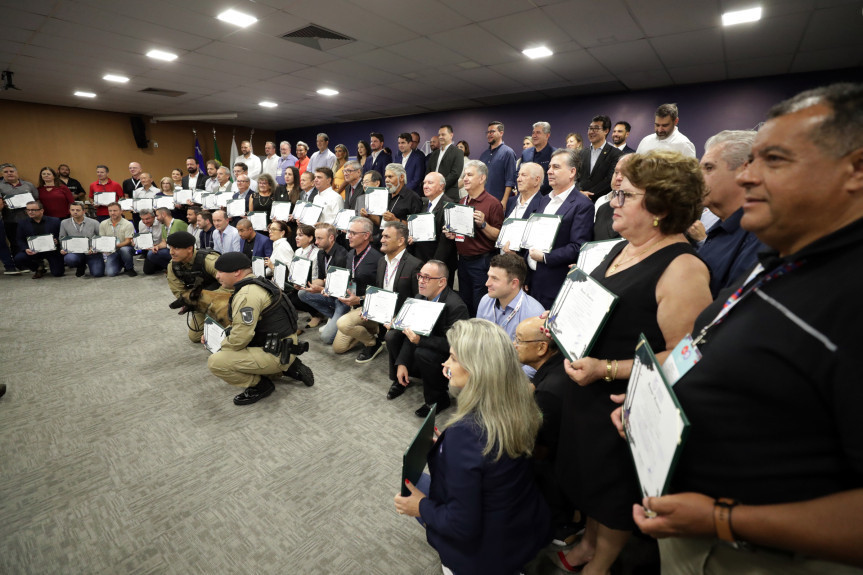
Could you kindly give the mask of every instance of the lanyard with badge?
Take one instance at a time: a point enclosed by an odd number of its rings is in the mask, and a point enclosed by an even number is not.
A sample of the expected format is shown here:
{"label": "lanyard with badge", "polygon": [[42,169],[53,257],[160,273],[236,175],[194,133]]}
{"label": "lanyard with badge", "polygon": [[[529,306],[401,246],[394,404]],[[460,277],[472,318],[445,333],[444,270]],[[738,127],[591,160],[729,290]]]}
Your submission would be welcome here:
{"label": "lanyard with badge", "polygon": [[525,293],[522,291],[517,304],[509,315],[508,315],[504,321],[503,317],[505,313],[505,308],[502,312],[501,317],[502,323],[498,321],[497,314],[494,310],[495,321],[501,328],[505,329],[508,324],[515,316],[518,312],[523,302]]}
{"label": "lanyard with badge", "polygon": [[358,268],[361,264],[364,259],[371,249],[371,245],[369,244],[364,251],[359,259],[355,257],[351,264],[351,281],[348,288],[352,293],[356,295],[356,272]]}
{"label": "lanyard with badge", "polygon": [[703,357],[697,346],[707,341],[706,336],[709,330],[723,322],[731,311],[741,302],[770,282],[795,270],[804,264],[806,260],[800,260],[783,263],[753,283],[754,279],[765,270],[761,263],[753,270],[745,282],[726,300],[721,309],[710,323],[703,327],[698,336],[694,340],[689,333],[677,344],[663,364],[663,368],[670,385],[674,385],[678,379],[684,375]]}

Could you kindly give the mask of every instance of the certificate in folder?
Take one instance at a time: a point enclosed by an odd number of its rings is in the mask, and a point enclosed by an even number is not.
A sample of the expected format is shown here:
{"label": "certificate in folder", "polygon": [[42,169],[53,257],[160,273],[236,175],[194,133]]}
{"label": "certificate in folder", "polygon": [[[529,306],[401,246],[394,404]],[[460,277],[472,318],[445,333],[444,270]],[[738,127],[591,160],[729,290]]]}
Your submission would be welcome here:
{"label": "certificate in folder", "polygon": [[657,497],[666,493],[676,464],[689,431],[689,422],[645,337],[642,333],[635,351],[634,362],[622,411],[624,428],[641,487],[643,496]]}
{"label": "certificate in folder", "polygon": [[294,256],[291,263],[289,276],[287,280],[289,283],[303,287],[309,282],[313,263],[310,259],[299,256]]}
{"label": "certificate in folder", "polygon": [[348,296],[347,291],[349,286],[351,273],[349,269],[330,266],[327,270],[324,292],[331,297],[344,298]]}
{"label": "certificate in folder", "polygon": [[333,225],[337,230],[346,232],[352,219],[357,216],[356,210],[350,209],[341,209],[336,215]]}
{"label": "certificate in folder", "polygon": [[68,253],[87,254],[90,250],[90,240],[88,237],[78,236],[65,236],[60,239],[62,245],[62,249]]}
{"label": "certificate in folder", "polygon": [[369,187],[371,188],[366,188],[364,197],[365,201],[365,208],[369,214],[381,216],[388,210],[389,199],[390,195],[386,187]]}
{"label": "certificate in folder", "polygon": [[55,250],[56,246],[54,242],[54,236],[50,234],[44,234],[46,235],[29,236],[27,239],[28,246],[30,250],[39,253],[47,252]]}
{"label": "certificate in folder", "polygon": [[502,249],[508,243],[510,251],[518,251],[521,246],[522,240],[528,221],[520,218],[506,218],[502,225],[495,246]]}
{"label": "certificate in folder", "polygon": [[447,202],[444,207],[445,227],[451,232],[468,237],[474,237],[474,208],[469,206]]}
{"label": "certificate in folder", "polygon": [[398,300],[398,294],[394,292],[371,286],[369,286],[366,291],[362,309],[362,315],[367,319],[382,324],[391,322],[395,313]]}
{"label": "certificate in folder", "polygon": [[176,190],[174,194],[174,199],[177,204],[184,205],[193,200],[194,195],[192,190],[184,189]]}
{"label": "certificate in folder", "polygon": [[411,495],[405,484],[405,480],[409,480],[415,487],[418,482],[427,463],[427,456],[434,442],[436,404],[434,404],[417,433],[415,437],[403,455],[403,461],[401,487],[401,495],[407,497]]}
{"label": "certificate in folder", "polygon": [[580,246],[577,267],[590,274],[603,262],[606,257],[617,244],[625,240],[622,238],[586,242]]}
{"label": "certificate in folder", "polygon": [[407,221],[409,232],[409,236],[412,237],[414,242],[419,242],[436,241],[435,214],[428,212],[424,213],[412,214],[408,216]]}
{"label": "certificate in folder", "polygon": [[144,232],[142,233],[138,233],[133,235],[133,242],[137,250],[147,250],[153,248],[155,244],[154,239],[152,232]]}
{"label": "certificate in folder", "polygon": [[398,330],[411,329],[415,334],[426,336],[430,335],[445,306],[444,302],[434,302],[426,300],[421,300],[413,298],[408,298],[404,303],[393,320],[392,327]]}
{"label": "certificate in folder", "polygon": [[270,210],[270,220],[288,221],[291,213],[292,203],[283,201],[280,202],[274,201]]}
{"label": "certificate in folder", "polygon": [[618,298],[585,272],[576,267],[568,273],[549,313],[547,326],[559,348],[571,362],[588,355]]}
{"label": "certificate in folder", "polygon": [[94,236],[91,240],[92,250],[96,252],[108,254],[116,252],[116,245],[117,241],[114,235],[110,236]]}
{"label": "certificate in folder", "polygon": [[544,253],[550,252],[553,246],[562,220],[562,216],[554,214],[532,214],[528,220],[521,243],[521,247],[525,249],[536,249]]}
{"label": "certificate in folder", "polygon": [[203,336],[206,349],[212,353],[218,352],[221,348],[222,343],[226,337],[226,330],[215,320],[209,316],[206,316],[204,324],[204,332]]}
{"label": "certificate in folder", "polygon": [[20,209],[25,208],[27,203],[35,201],[35,199],[30,192],[25,192],[25,193],[6,196],[4,200],[9,209]]}
{"label": "certificate in folder", "polygon": [[94,199],[94,204],[98,206],[106,206],[116,201],[116,192],[95,192],[93,197]]}
{"label": "certificate in folder", "polygon": [[275,259],[274,263],[273,276],[273,282],[281,289],[285,289],[285,281],[287,277],[288,273],[288,266],[284,263]]}
{"label": "certificate in folder", "polygon": [[252,211],[247,214],[247,217],[252,226],[254,230],[263,232],[267,230],[267,213],[262,211]]}
{"label": "certificate in folder", "polygon": [[130,198],[123,198],[118,201],[121,211],[132,211],[134,207],[134,200]]}
{"label": "certificate in folder", "polygon": [[266,273],[267,266],[265,264],[265,258],[257,256],[252,256],[252,271],[254,275],[264,278]]}

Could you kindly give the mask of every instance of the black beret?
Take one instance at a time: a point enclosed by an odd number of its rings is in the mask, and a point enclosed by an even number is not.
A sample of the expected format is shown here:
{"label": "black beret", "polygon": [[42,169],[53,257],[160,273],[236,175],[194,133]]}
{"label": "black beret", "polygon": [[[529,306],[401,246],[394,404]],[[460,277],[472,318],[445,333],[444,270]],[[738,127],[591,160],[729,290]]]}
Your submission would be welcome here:
{"label": "black beret", "polygon": [[251,260],[244,254],[240,252],[230,252],[220,256],[215,263],[215,267],[217,271],[226,272],[233,272],[246,269],[249,269],[253,266]]}
{"label": "black beret", "polygon": [[186,231],[178,231],[167,236],[166,241],[169,246],[177,248],[187,248],[195,246],[195,237]]}

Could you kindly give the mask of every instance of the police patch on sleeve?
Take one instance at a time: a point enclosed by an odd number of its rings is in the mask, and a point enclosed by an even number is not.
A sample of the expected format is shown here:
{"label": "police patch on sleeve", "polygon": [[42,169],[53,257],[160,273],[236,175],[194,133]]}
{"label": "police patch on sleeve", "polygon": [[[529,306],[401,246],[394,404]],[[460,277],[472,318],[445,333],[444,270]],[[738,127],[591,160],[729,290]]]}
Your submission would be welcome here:
{"label": "police patch on sleeve", "polygon": [[253,315],[253,307],[245,307],[240,309],[241,318],[244,324],[249,325],[253,323],[254,316]]}

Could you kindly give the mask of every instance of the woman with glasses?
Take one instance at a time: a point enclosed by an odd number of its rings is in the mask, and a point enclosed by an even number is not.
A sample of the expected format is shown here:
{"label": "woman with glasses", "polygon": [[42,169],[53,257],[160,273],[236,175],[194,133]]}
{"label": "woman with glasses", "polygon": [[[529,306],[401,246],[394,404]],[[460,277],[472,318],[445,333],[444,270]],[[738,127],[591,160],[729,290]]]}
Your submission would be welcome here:
{"label": "woman with glasses", "polygon": [[588,518],[582,541],[567,552],[552,557],[560,568],[587,574],[607,573],[634,529],[632,506],[641,499],[637,479],[628,448],[608,418],[617,405],[608,396],[624,393],[633,363],[632,359],[639,335],[644,332],[660,363],[692,328],[695,318],[711,301],[708,267],[698,258],[683,233],[699,217],[705,185],[697,160],[673,152],[655,151],[645,155],[633,154],[623,167],[620,187],[611,200],[613,227],[626,241],[619,243],[591,275],[619,298],[588,357],[563,364],[568,375],[577,385],[568,386],[564,399],[556,471],[560,486],[573,505]]}
{"label": "woman with glasses", "polygon": [[[160,181],[159,191],[155,194],[155,198],[168,197],[173,197],[175,189],[175,182],[172,178],[176,175],[172,173],[172,177],[163,177]],[[175,203],[171,210],[172,218],[177,219],[181,221],[185,221],[187,212],[186,206]],[[179,171],[175,169],[173,172]]]}
{"label": "woman with glasses", "polygon": [[283,191],[279,196],[275,180],[270,174],[265,173],[260,175],[257,180],[258,188],[257,192],[250,192],[248,202],[248,212],[252,211],[265,212],[267,225],[269,226],[271,222],[270,212],[273,201],[286,201],[287,194]]}
{"label": "woman with glasses", "polygon": [[542,416],[534,400],[529,381],[520,368],[515,349],[504,331],[488,320],[470,319],[456,322],[446,335],[450,349],[444,368],[450,387],[458,396],[458,409],[435,442],[427,457],[430,476],[425,474],[415,486],[407,482],[410,497],[395,496],[397,512],[416,518],[425,526],[427,540],[439,553],[445,573],[466,574],[484,573],[515,575],[551,540],[549,511],[534,481],[531,456]]}

